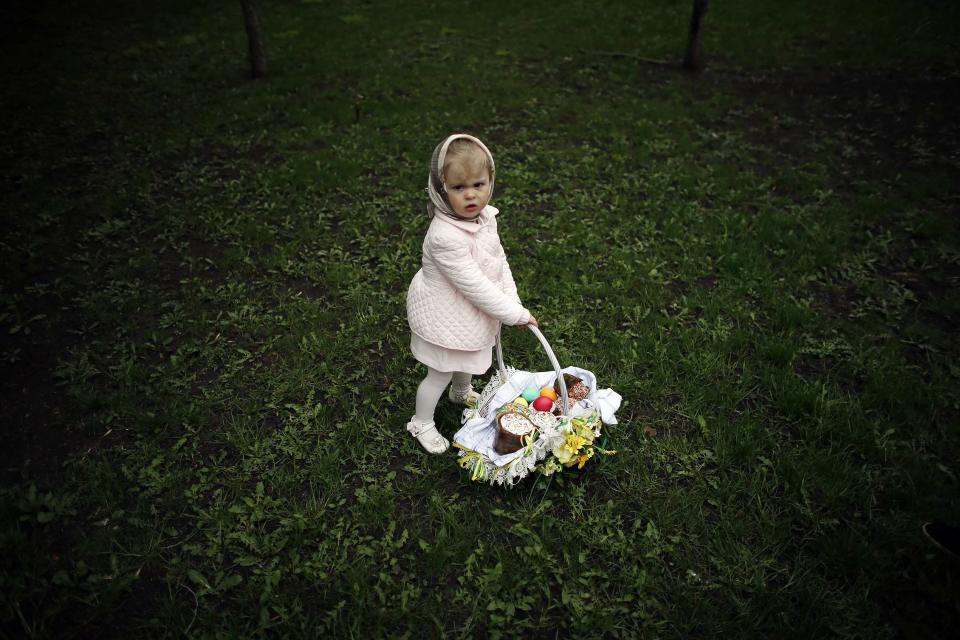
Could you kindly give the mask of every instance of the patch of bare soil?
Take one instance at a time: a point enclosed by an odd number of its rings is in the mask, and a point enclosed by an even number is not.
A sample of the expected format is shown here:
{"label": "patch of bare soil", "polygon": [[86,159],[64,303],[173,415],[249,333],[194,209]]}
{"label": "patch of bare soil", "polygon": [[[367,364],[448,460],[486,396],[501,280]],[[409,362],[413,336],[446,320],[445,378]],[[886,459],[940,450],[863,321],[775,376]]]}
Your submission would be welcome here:
{"label": "patch of bare soil", "polygon": [[[783,159],[827,161],[836,165],[843,174],[852,178],[892,178],[906,170],[960,175],[960,124],[955,117],[955,106],[960,95],[960,72],[950,69],[933,69],[919,72],[897,71],[882,72],[839,70],[821,70],[809,72],[711,72],[697,77],[698,93],[733,92],[754,107],[741,113],[754,140],[777,150]],[[819,144],[825,139],[842,144],[841,154],[824,157]]]}
{"label": "patch of bare soil", "polygon": [[0,351],[9,352],[19,349],[17,362],[0,361],[0,394],[3,398],[0,408],[0,424],[4,425],[4,447],[0,448],[0,471],[4,484],[16,482],[23,477],[44,477],[52,480],[58,477],[61,464],[68,454],[87,444],[87,437],[79,437],[68,428],[75,415],[75,406],[53,376],[59,357],[76,344],[76,338],[62,329],[66,323],[61,313],[59,302],[48,296],[31,301],[30,315],[42,314],[48,316],[43,324],[35,324],[30,334],[0,336]]}

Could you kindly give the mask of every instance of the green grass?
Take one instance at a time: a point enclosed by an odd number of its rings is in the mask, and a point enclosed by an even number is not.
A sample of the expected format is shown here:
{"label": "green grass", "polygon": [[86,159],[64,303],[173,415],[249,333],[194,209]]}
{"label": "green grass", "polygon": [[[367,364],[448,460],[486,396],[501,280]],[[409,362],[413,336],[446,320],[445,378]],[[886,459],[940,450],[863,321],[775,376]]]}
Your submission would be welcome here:
{"label": "green grass", "polygon": [[[0,153],[6,195],[0,255],[0,362],[8,436],[0,492],[0,629],[10,637],[188,636],[253,637],[937,637],[957,623],[957,569],[923,540],[919,524],[960,514],[957,345],[958,227],[955,10],[943,3],[845,2],[713,3],[703,25],[707,69],[695,77],[678,71],[690,3],[425,3],[261,2],[272,77],[250,82],[240,8],[211,2],[110,3],[10,10],[9,89],[0,105],[7,131]],[[422,372],[409,353],[404,302],[425,229],[422,190],[429,154],[442,136],[465,128],[487,141],[497,159],[501,235],[522,295],[563,363],[587,367],[624,396],[619,425],[606,430],[615,455],[553,479],[531,478],[511,491],[471,483],[450,455],[428,457],[404,431]],[[532,335],[505,329],[506,359],[517,367],[540,370],[549,366]],[[447,436],[458,426],[458,410],[443,400],[437,418]]]}

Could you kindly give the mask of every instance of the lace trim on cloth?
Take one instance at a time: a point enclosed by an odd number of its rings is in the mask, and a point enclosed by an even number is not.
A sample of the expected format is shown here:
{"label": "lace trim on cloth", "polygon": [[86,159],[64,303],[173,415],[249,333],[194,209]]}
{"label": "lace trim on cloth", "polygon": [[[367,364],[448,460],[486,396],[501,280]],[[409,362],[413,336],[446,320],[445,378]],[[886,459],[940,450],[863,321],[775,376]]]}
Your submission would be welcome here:
{"label": "lace trim on cloth", "polygon": [[461,424],[465,424],[470,419],[477,416],[485,418],[489,416],[490,412],[490,404],[499,389],[518,371],[512,367],[508,366],[503,370],[498,370],[480,393],[475,406],[464,410],[461,419]]}
{"label": "lace trim on cloth", "polygon": [[453,443],[460,451],[460,464],[471,472],[471,476],[473,480],[486,479],[491,484],[512,486],[535,470],[536,466],[557,446],[563,443],[565,439],[563,429],[570,419],[563,417],[552,427],[540,427],[535,439],[527,444],[526,448],[522,454],[507,464],[500,467],[495,466],[490,460],[478,452],[467,449],[458,444]]}

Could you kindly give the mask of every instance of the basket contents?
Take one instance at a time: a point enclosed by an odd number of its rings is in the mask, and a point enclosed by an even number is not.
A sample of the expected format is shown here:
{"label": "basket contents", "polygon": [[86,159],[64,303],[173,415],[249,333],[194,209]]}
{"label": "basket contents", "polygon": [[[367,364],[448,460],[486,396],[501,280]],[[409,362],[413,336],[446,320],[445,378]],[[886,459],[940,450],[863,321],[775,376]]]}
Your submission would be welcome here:
{"label": "basket contents", "polygon": [[[495,374],[483,390],[477,406],[464,411],[463,426],[455,435],[453,444],[460,450],[459,465],[469,472],[471,480],[511,486],[534,471],[549,475],[567,468],[583,468],[597,453],[610,454],[615,453],[606,448],[601,426],[616,424],[615,413],[621,404],[621,396],[611,389],[599,389],[593,372],[575,367],[554,371],[532,373],[505,367]],[[556,391],[557,372],[564,374],[568,389],[569,407],[563,412],[561,396],[552,401],[544,389]],[[534,402],[541,399],[552,404],[553,412],[537,411],[524,396],[524,392],[545,393],[534,397]]]}
{"label": "basket contents", "polygon": [[[563,376],[565,384],[567,388],[568,397],[575,400],[582,400],[588,397],[590,390],[589,386],[581,379],[569,373],[564,373]],[[553,391],[555,396],[560,393],[559,381],[554,383]]]}
{"label": "basket contents", "polygon": [[534,409],[538,411],[549,412],[554,409],[554,402],[549,398],[545,396],[540,396],[534,400],[532,405]]}
{"label": "basket contents", "polygon": [[535,429],[533,423],[525,416],[518,412],[502,413],[497,419],[497,435],[494,445],[494,449],[501,454],[511,453],[520,449],[523,445],[523,439],[530,436]]}
{"label": "basket contents", "polygon": [[540,396],[540,392],[535,385],[531,385],[524,389],[521,396],[525,401],[529,403],[533,402],[536,398]]}
{"label": "basket contents", "polygon": [[[571,374],[565,373],[563,375],[568,394],[567,408],[568,412],[574,408],[578,402],[587,398],[590,393],[590,387],[581,379]],[[560,391],[559,381],[556,381],[551,389],[558,395]],[[556,405],[556,411],[559,412],[560,408],[559,400]]]}
{"label": "basket contents", "polygon": [[538,428],[548,428],[556,425],[556,418],[547,412],[536,411],[530,412],[514,403],[510,403],[497,411],[497,433],[493,450],[502,455],[517,451],[523,447],[534,437]]}
{"label": "basket contents", "polygon": [[582,469],[588,460],[598,451],[604,454],[609,455],[616,452],[603,449],[595,444],[596,439],[601,435],[601,422],[599,414],[595,413],[586,416],[573,418],[566,423],[561,430],[563,437],[563,441],[555,445],[551,451],[551,456],[547,457],[540,470],[545,475],[550,475],[567,467],[576,465],[578,469]]}
{"label": "basket contents", "polygon": [[[554,412],[559,414],[559,408],[558,397],[559,389],[555,391],[554,388],[548,386],[538,390],[534,384],[524,389],[523,392],[509,403],[497,409],[498,414],[507,411],[512,412],[521,409],[529,408],[538,412]],[[585,398],[586,394],[581,397]]]}
{"label": "basket contents", "polygon": [[471,480],[511,486],[534,471],[549,475],[568,467],[582,468],[596,453],[609,454],[616,453],[605,448],[605,439],[601,439],[602,424],[614,425],[622,399],[613,389],[599,389],[593,372],[577,367],[561,368],[546,339],[535,325],[527,325],[531,332],[537,337],[553,367],[553,371],[537,372],[520,371],[504,365],[499,334],[496,345],[498,368],[480,394],[476,404],[464,410],[461,429],[453,436],[453,445],[460,450],[458,464],[470,473]]}
{"label": "basket contents", "polygon": [[559,389],[555,391],[552,387],[545,387],[540,390],[540,396],[548,398],[552,401],[556,401],[559,393]]}

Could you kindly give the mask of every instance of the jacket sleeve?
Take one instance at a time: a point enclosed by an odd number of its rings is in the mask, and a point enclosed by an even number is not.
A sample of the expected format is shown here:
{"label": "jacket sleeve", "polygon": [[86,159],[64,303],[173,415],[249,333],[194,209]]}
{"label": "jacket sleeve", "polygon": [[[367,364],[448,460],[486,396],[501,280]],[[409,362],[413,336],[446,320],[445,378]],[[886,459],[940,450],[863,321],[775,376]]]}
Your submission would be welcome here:
{"label": "jacket sleeve", "polygon": [[430,239],[430,253],[441,272],[454,287],[471,303],[489,315],[508,325],[526,324],[530,318],[530,314],[519,302],[500,289],[483,274],[479,265],[471,254],[468,244],[445,235],[437,235]]}

